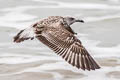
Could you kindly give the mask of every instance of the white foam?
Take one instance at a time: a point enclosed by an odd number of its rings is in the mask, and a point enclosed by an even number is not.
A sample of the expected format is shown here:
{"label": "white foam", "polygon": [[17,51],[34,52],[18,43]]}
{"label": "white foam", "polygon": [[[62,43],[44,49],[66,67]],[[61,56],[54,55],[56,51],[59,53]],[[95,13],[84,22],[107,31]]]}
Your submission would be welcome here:
{"label": "white foam", "polygon": [[119,4],[120,0],[107,0],[112,3]]}
{"label": "white foam", "polygon": [[[78,71],[78,69],[71,66],[70,68],[70,65],[65,63],[66,62],[57,62],[55,63],[43,64],[43,65],[36,67],[28,68],[21,72],[41,72],[41,71],[49,73],[54,74],[54,77],[58,79],[58,78],[63,79],[64,77],[65,76],[56,71],[54,73],[54,70],[62,70],[60,71],[64,70],[62,71],[67,70],[65,71],[69,70],[67,71],[72,71],[76,73],[80,73],[81,75],[81,73],[85,75],[88,75],[80,79],[84,80],[90,80],[88,79],[97,80],[113,80],[115,79],[110,79],[110,78],[106,76],[106,73],[114,71],[120,71],[119,67],[103,67],[102,65],[102,68],[98,70],[92,71],[84,71],[80,69]],[[75,79],[78,80],[79,80],[79,79]],[[52,71],[53,69],[53,73]],[[72,80],[72,78],[70,79]]]}
{"label": "white foam", "polygon": [[28,14],[15,12],[11,12],[6,14],[5,15],[0,17],[0,21],[10,22],[14,22],[26,20],[34,19],[36,17]]}
{"label": "white foam", "polygon": [[[3,9],[0,11],[7,12],[2,16],[0,16],[0,26],[12,27],[20,29],[21,29],[29,26],[33,23],[28,20],[32,20],[36,18],[37,17],[23,12],[25,11],[32,8],[37,8],[35,7],[28,6],[30,7],[26,6],[28,7],[24,6],[21,6],[23,7],[8,8]],[[25,21],[29,21],[30,22],[25,22]],[[24,23],[22,22],[20,21],[24,21]]]}
{"label": "white foam", "polygon": [[103,9],[101,10],[108,9],[116,9],[114,10],[119,9],[120,9],[120,6],[113,6],[105,4],[101,4],[93,3],[60,3],[61,8],[62,7],[69,8],[75,8],[88,9]]}
{"label": "white foam", "polygon": [[114,5],[105,4],[97,3],[78,3],[80,2],[76,3],[65,2],[57,1],[53,1],[49,0],[51,1],[46,0],[48,1],[42,0],[32,0],[35,1],[41,2],[52,3],[56,3],[57,5],[41,6],[41,8],[69,8],[73,9],[71,8],[76,9],[96,9],[107,10],[105,9],[112,10],[110,9],[116,10],[120,10],[120,6],[116,5],[118,6]]}
{"label": "white foam", "polygon": [[[76,9],[97,9],[106,10],[104,9],[111,10],[120,10],[120,6],[110,5],[106,4],[90,3],[70,3],[55,1],[50,1],[40,0],[38,1],[49,3],[55,3],[59,5],[51,5],[35,6],[22,6],[11,8],[5,8],[0,10],[0,11],[5,12],[7,12],[4,15],[0,16],[0,26],[13,27],[18,29],[22,29],[27,27],[34,23],[35,21],[32,20],[38,17],[37,16],[28,14],[23,12],[26,11],[30,9],[41,8],[49,8],[47,9],[52,8],[68,8],[73,9],[71,8]],[[111,15],[96,17],[93,16],[92,18],[92,16],[84,17],[85,21],[89,22],[93,21],[97,21],[106,19],[111,18],[119,17],[119,13],[118,15]]]}
{"label": "white foam", "polygon": [[[101,43],[101,41],[89,40],[88,39],[84,37],[80,37],[80,39],[85,47],[87,48],[91,55],[94,55],[92,56],[100,58],[107,57],[116,57],[120,58],[120,53],[119,55],[120,51],[120,44],[116,45],[118,46],[108,47],[100,47],[96,46],[100,43]],[[78,34],[78,38],[80,35],[81,34]]]}
{"label": "white foam", "polygon": [[[1,53],[0,58],[1,56],[0,61],[0,63],[11,64],[17,64],[26,63],[38,61],[47,60],[59,60],[57,61],[62,60],[60,57],[54,56],[49,56],[49,59],[48,56],[41,55],[42,54],[44,53],[40,52],[40,57],[38,54],[36,56],[34,52],[34,54],[25,54],[11,53]],[[47,53],[48,55],[50,54],[53,55],[51,53]]]}
{"label": "white foam", "polygon": [[105,20],[107,19],[120,18],[119,14],[114,14],[116,15],[111,15],[99,16],[96,17],[92,16],[89,17],[85,17],[82,19],[86,21],[84,22],[92,22]]}
{"label": "white foam", "polygon": [[0,63],[11,64],[15,64],[24,63],[33,62],[39,60],[38,58],[33,57],[29,55],[23,55],[17,54],[7,53],[3,53],[5,54],[1,54]]}

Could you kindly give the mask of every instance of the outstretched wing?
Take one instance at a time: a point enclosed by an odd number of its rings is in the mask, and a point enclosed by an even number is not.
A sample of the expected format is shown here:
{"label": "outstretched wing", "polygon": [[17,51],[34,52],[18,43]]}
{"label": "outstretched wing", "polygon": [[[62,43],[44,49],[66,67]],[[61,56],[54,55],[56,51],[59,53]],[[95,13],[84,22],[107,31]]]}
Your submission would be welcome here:
{"label": "outstretched wing", "polygon": [[89,54],[85,48],[83,46],[80,41],[81,40],[79,40],[71,33],[65,29],[49,27],[50,28],[48,28],[42,32],[42,34],[37,33],[37,39],[39,40],[50,48],[56,53],[66,60],[66,61],[74,66],[77,66],[75,67],[80,68],[84,70],[86,69],[89,70],[93,70],[101,68],[99,66]]}

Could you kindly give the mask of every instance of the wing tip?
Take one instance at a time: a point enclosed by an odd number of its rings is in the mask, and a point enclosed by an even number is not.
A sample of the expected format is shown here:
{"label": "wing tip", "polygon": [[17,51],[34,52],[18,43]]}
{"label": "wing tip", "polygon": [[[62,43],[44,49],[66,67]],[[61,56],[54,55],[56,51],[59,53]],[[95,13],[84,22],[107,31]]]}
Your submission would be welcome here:
{"label": "wing tip", "polygon": [[85,68],[74,66],[78,69],[81,69],[85,71],[88,70],[86,71],[90,71],[94,70],[94,71],[101,68],[101,67],[98,66],[97,68]]}
{"label": "wing tip", "polygon": [[34,38],[34,36],[30,37],[32,36],[25,36],[29,34],[27,33],[25,33],[24,35],[25,29],[24,29],[22,30],[13,38],[13,42],[17,43],[24,42],[22,41],[30,39],[33,40]]}
{"label": "wing tip", "polygon": [[[84,56],[83,54],[84,57],[80,59],[82,59],[83,60],[79,60],[79,61],[76,65],[74,60],[71,64],[71,59],[67,62],[78,69],[81,69],[85,71],[88,70],[89,71],[98,69],[102,68],[95,62],[97,61],[94,61],[94,60],[90,55],[86,55],[91,57],[92,58],[85,58],[85,54]],[[88,60],[89,60],[89,62],[85,62]],[[67,61],[66,58],[65,60]],[[90,61],[90,59],[91,59],[91,60]],[[80,63],[81,63],[81,64],[80,65]]]}

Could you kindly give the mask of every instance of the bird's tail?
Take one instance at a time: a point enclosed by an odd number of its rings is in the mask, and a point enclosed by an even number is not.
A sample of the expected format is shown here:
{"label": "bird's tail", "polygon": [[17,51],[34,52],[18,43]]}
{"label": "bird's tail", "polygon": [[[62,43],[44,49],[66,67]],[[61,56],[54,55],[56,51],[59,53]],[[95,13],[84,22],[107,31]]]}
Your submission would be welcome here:
{"label": "bird's tail", "polygon": [[25,40],[31,39],[32,41],[34,38],[34,32],[32,28],[30,27],[31,28],[27,28],[20,31],[14,38],[14,42],[19,43],[24,41]]}

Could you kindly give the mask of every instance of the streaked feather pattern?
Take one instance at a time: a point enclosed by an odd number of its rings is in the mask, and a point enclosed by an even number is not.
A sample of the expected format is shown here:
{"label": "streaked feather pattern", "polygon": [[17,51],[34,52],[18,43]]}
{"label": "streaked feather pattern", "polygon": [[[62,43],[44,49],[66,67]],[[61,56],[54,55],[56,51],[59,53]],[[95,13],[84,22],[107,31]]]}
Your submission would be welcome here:
{"label": "streaked feather pattern", "polygon": [[71,26],[64,27],[67,26],[61,23],[61,19],[63,19],[63,17],[57,16],[53,16],[51,17],[50,17],[34,24],[32,27],[28,28],[25,29],[20,31],[14,38],[14,42],[18,43],[21,42],[25,40],[32,39],[35,37],[50,48],[56,53],[60,56],[70,64],[78,68],[78,69],[80,68],[84,70],[90,70],[88,71],[98,69],[100,68],[98,64],[95,61],[89,54],[88,52],[83,46],[80,40],[75,36],[73,35],[75,34],[70,27]]}
{"label": "streaked feather pattern", "polygon": [[[44,30],[46,31],[43,31],[41,35],[37,36],[38,40],[39,40],[50,48],[56,53],[66,60],[68,63],[72,65],[78,67],[76,68],[80,68],[84,70],[93,70],[101,68],[99,66],[93,59],[89,54],[85,48],[83,46],[80,41],[81,40],[79,40],[72,34],[66,30],[61,28],[60,30],[60,28],[56,28],[50,27],[51,28]],[[59,34],[60,31],[63,34]]]}

